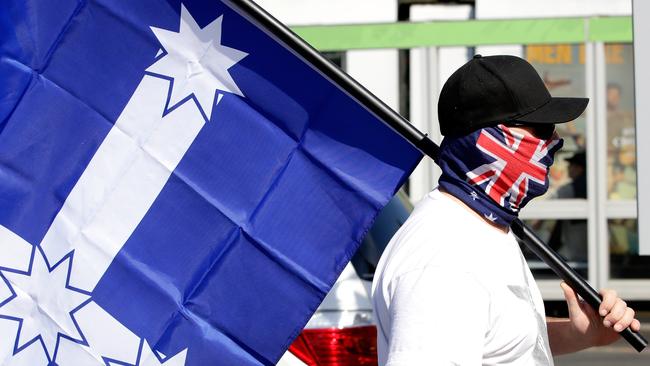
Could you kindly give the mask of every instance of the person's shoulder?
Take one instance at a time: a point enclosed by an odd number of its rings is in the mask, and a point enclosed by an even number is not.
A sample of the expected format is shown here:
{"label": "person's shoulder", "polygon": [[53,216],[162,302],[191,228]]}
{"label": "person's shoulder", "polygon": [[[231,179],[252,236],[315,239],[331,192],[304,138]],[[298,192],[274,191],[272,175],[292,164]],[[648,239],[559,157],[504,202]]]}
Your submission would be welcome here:
{"label": "person's shoulder", "polygon": [[394,238],[396,245],[411,253],[420,253],[437,252],[442,249],[448,248],[452,243],[462,239],[461,238],[467,236],[468,232],[464,230],[463,217],[458,215],[458,208],[454,207],[454,202],[448,202],[439,196],[439,192],[434,191],[426,196],[420,201],[416,205],[414,210]]}
{"label": "person's shoulder", "polygon": [[460,226],[467,218],[468,214],[464,208],[457,202],[448,197],[436,188],[417,203],[413,212],[413,217],[427,219],[431,225],[440,226],[452,229],[456,226]]}
{"label": "person's shoulder", "polygon": [[476,240],[485,238],[486,233],[495,229],[489,225],[468,207],[438,190],[434,190],[425,197],[418,205],[414,211],[414,223],[418,223],[426,228],[427,234],[433,234],[437,238],[443,241],[453,241],[472,242]]}
{"label": "person's shoulder", "polygon": [[471,268],[472,262],[477,259],[473,254],[484,249],[484,243],[480,242],[481,232],[486,226],[474,218],[455,202],[447,197],[441,196],[440,192],[434,191],[419,202],[411,215],[394,237],[386,253],[390,257],[395,276],[410,270],[427,266],[457,266],[461,268]]}
{"label": "person's shoulder", "polygon": [[496,256],[503,252],[511,252],[512,246],[516,245],[508,235],[499,231],[482,220],[453,199],[434,189],[417,204],[411,215],[395,235],[383,254],[383,264],[387,270],[387,276],[391,278],[412,270],[428,266],[451,267],[481,276],[491,269]]}

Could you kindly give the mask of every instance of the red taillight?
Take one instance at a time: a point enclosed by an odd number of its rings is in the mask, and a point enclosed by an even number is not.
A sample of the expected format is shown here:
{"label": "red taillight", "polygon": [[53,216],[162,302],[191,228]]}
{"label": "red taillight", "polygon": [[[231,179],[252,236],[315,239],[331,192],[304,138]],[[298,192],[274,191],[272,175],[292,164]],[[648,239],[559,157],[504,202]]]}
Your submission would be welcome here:
{"label": "red taillight", "polygon": [[298,358],[310,366],[377,366],[377,358],[376,339],[377,335],[375,325],[366,326],[343,328],[305,329],[296,339],[289,349]]}

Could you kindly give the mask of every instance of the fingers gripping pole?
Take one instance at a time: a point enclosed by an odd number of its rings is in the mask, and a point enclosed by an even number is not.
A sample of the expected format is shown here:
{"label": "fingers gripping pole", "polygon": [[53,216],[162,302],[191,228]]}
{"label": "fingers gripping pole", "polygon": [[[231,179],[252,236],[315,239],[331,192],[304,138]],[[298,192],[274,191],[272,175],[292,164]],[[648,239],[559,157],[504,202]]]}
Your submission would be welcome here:
{"label": "fingers gripping pole", "polygon": [[[520,240],[534,253],[548,265],[554,272],[580,295],[597,313],[602,300],[598,292],[594,289],[552,249],[543,241],[529,228],[521,221],[521,220],[517,219],[512,223],[511,228],[516,237]],[[629,327],[620,332],[622,337],[640,353],[647,345],[647,340],[639,333],[634,331]]]}

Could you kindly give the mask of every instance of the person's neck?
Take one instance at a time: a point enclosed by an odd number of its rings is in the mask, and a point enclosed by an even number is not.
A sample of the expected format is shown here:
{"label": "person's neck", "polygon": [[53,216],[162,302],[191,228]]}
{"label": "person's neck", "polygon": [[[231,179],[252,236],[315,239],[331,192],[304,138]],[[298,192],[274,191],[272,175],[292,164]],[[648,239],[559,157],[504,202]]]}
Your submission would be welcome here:
{"label": "person's neck", "polygon": [[461,200],[456,197],[452,194],[446,191],[440,187],[439,189],[441,193],[452,200],[456,202],[462,207],[481,220],[490,226],[504,233],[509,233],[509,227],[500,225],[485,218],[472,209]]}

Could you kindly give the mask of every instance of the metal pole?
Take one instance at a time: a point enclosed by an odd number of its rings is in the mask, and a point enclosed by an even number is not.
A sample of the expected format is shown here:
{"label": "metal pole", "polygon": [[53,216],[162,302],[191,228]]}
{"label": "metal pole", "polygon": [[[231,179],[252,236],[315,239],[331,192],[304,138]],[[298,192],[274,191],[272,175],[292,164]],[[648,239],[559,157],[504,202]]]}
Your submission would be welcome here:
{"label": "metal pole", "polygon": [[[410,142],[424,154],[428,156],[438,163],[439,147],[425,135],[349,76],[332,63],[326,59],[316,50],[251,0],[225,0],[225,2],[240,10],[244,15],[270,33],[336,84],[343,90]],[[562,279],[569,285],[598,312],[598,308],[602,300],[597,292],[554,251],[545,243],[535,235],[533,231],[517,218],[511,225],[512,232],[534,253],[541,259]],[[647,342],[642,335],[627,328],[621,332],[621,336],[625,339],[639,352],[647,346]]]}
{"label": "metal pole", "polygon": [[341,70],[334,64],[325,58],[316,50],[276,19],[252,1],[248,0],[223,0],[244,12],[243,15],[247,16],[254,22],[266,30],[299,55],[306,61],[317,69],[343,90],[387,124],[425,154],[431,156],[437,163],[438,146],[396,112],[386,105],[361,85]]}

